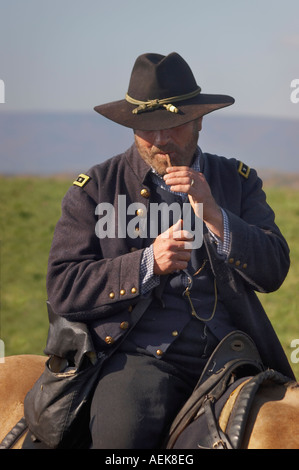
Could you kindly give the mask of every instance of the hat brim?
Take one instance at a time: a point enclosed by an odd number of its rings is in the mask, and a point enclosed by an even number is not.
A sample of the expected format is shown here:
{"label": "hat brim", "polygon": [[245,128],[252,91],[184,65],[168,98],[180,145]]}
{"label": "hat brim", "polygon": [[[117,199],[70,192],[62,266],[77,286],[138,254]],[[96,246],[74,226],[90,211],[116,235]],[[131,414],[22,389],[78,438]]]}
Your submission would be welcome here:
{"label": "hat brim", "polygon": [[235,100],[231,96],[225,95],[201,94],[193,99],[186,101],[179,102],[174,104],[178,109],[178,113],[173,113],[163,108],[161,108],[136,114],[132,112],[137,106],[124,100],[116,101],[94,107],[94,110],[105,117],[121,125],[137,130],[161,130],[176,127],[187,123],[203,116],[216,110],[232,105]]}

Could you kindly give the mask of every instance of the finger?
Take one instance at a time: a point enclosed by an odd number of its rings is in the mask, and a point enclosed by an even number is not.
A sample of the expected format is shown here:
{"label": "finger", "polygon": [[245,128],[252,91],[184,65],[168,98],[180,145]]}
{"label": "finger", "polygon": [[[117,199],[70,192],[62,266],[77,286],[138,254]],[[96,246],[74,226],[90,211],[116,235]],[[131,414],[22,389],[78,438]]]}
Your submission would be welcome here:
{"label": "finger", "polygon": [[161,234],[162,238],[173,238],[173,233],[181,230],[183,226],[183,220],[181,219],[180,218],[177,222],[164,232]]}
{"label": "finger", "polygon": [[189,194],[189,193],[191,194],[195,184],[194,182],[191,186],[192,180],[189,180],[191,181],[187,184],[175,184],[170,186],[170,190],[173,192],[184,193]]}
{"label": "finger", "polygon": [[193,240],[191,241],[184,241],[184,245],[183,247],[184,251],[191,252],[192,252],[193,248]]}
{"label": "finger", "polygon": [[171,184],[172,182],[181,181],[188,181],[188,179],[194,177],[193,173],[189,172],[191,171],[185,170],[187,171],[181,171],[164,175],[163,178],[166,184]]}
{"label": "finger", "polygon": [[176,253],[180,251],[189,251],[191,252],[193,248],[193,241],[175,240],[171,240],[169,245],[168,248],[168,249],[174,253]]}
{"label": "finger", "polygon": [[168,230],[172,233],[173,233],[180,230],[181,228],[182,230],[183,224],[183,219],[178,219],[177,222],[174,223]]}
{"label": "finger", "polygon": [[187,251],[181,251],[183,252],[178,252],[173,262],[175,262],[173,263],[183,261],[187,262],[189,261],[191,257],[191,253]]}
{"label": "finger", "polygon": [[174,173],[182,171],[190,171],[190,167],[186,166],[169,166],[166,170],[167,174]]}
{"label": "finger", "polygon": [[179,172],[175,174],[165,175],[164,178],[165,183],[169,186],[171,191],[178,192],[188,193],[193,192],[193,190],[197,184],[198,179],[198,175],[194,173],[189,171],[190,172]]}
{"label": "finger", "polygon": [[186,230],[181,230],[173,232],[173,237],[171,237],[175,240],[186,241],[192,241],[194,237],[193,234],[192,234]]}
{"label": "finger", "polygon": [[183,184],[189,184],[192,179],[192,176],[186,175],[182,175],[177,177],[169,176],[169,177],[164,179],[166,184],[168,185]]}
{"label": "finger", "polygon": [[175,181],[180,178],[189,178],[190,180],[194,179],[194,181],[202,182],[206,182],[206,180],[204,174],[200,172],[195,171],[188,167],[170,167],[172,168],[167,168],[167,172],[168,173],[163,176],[165,183],[169,184],[173,181]]}

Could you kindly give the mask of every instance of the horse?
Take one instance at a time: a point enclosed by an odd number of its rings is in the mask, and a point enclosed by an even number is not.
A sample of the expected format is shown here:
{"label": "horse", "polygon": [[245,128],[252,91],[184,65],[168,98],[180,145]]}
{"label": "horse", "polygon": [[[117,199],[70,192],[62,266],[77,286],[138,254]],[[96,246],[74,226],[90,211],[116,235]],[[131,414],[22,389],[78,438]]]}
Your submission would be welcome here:
{"label": "horse", "polygon": [[[4,357],[4,362],[0,363],[0,443],[4,438],[19,421],[24,415],[24,399],[26,395],[43,371],[47,357],[40,355],[17,355]],[[19,441],[15,444],[14,449],[21,449],[26,434],[25,433]]]}
{"label": "horse", "polygon": [[283,385],[267,383],[262,385],[256,394],[249,414],[242,444],[242,448],[255,449],[299,449],[299,382],[291,381]]}
{"label": "horse", "polygon": [[[258,389],[251,406],[241,447],[243,449],[299,449],[299,384],[295,380],[284,384],[265,383]],[[5,357],[5,362],[0,364],[0,441],[1,443],[4,438],[24,415],[24,399],[27,393],[43,371],[47,357],[36,355],[18,355]],[[26,433],[14,444],[13,449],[21,449]]]}

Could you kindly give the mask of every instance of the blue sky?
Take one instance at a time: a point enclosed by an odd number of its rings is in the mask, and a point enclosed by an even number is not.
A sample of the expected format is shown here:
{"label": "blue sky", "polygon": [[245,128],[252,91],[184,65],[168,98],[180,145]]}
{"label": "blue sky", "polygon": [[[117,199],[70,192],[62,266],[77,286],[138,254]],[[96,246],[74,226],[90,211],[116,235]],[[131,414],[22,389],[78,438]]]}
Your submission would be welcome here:
{"label": "blue sky", "polygon": [[236,98],[236,104],[222,113],[299,118],[299,104],[293,104],[290,99],[292,79],[299,78],[299,0],[239,0],[148,0],[0,0],[0,77],[5,83],[5,104],[0,104],[0,112],[20,110],[57,111],[81,111],[90,112],[96,104],[124,98],[135,57],[144,52],[158,52],[164,54],[175,51],[181,54],[189,63],[203,92],[230,94]]}

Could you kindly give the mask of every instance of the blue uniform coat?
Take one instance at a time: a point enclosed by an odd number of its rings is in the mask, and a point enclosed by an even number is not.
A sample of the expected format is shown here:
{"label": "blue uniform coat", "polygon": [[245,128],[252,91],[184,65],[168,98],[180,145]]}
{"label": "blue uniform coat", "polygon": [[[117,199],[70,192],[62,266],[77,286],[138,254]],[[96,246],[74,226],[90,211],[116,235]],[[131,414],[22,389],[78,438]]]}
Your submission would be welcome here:
{"label": "blue uniform coat", "polygon": [[[70,188],[62,202],[62,215],[57,224],[50,253],[47,280],[48,298],[55,312],[71,320],[87,322],[98,339],[98,347],[105,349],[112,346],[130,326],[130,313],[140,298],[140,263],[144,248],[152,243],[152,238],[139,236],[132,238],[127,236],[99,239],[94,229],[100,216],[96,214],[97,204],[108,203],[114,207],[116,220],[123,213],[124,207],[118,207],[119,195],[124,195],[127,207],[134,202],[147,209],[153,198],[153,190],[148,177],[150,168],[140,157],[134,145],[124,153],[93,167]],[[203,153],[201,160],[201,169],[207,180],[216,201],[228,214],[231,241],[228,258],[218,255],[216,246],[206,230],[204,234],[204,244],[217,285],[219,294],[237,329],[243,330],[252,337],[258,348],[265,365],[292,377],[292,371],[278,339],[266,314],[255,292],[271,292],[279,288],[286,277],[289,267],[289,248],[274,220],[274,213],[267,203],[262,184],[255,170],[249,169],[236,160]],[[127,216],[127,221],[136,216],[132,214]],[[157,289],[162,289],[163,283]]]}

